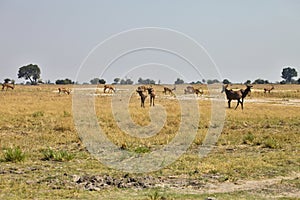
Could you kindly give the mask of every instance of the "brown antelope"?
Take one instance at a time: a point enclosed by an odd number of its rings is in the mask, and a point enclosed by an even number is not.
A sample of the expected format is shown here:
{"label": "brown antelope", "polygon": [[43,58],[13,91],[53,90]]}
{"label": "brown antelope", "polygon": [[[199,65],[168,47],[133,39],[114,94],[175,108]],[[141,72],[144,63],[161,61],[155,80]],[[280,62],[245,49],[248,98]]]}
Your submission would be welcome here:
{"label": "brown antelope", "polygon": [[69,95],[71,93],[71,89],[70,88],[66,88],[62,87],[63,88],[58,88],[59,93],[58,91],[59,95],[60,93],[64,93]]}
{"label": "brown antelope", "polygon": [[176,87],[175,85],[173,89],[167,88],[169,87],[164,87],[164,90],[163,92],[166,96],[167,92],[172,95],[174,95],[173,91],[176,91]]}
{"label": "brown antelope", "polygon": [[229,84],[225,85],[224,85],[221,92],[222,94],[225,91],[227,99],[228,99],[228,108],[230,108],[230,104],[232,100],[237,100],[237,104],[235,108],[236,110],[238,106],[240,103],[243,110],[243,105],[244,99],[247,95],[250,91],[251,93],[251,88],[252,86],[247,85],[247,87],[244,91],[243,89],[236,91],[231,90],[227,89],[228,85]]}
{"label": "brown antelope", "polygon": [[138,90],[141,90],[145,92],[146,91],[148,87],[144,85],[142,85],[138,87]]}
{"label": "brown antelope", "polygon": [[155,106],[154,102],[155,98],[155,92],[153,88],[152,87],[148,87],[150,88],[147,88],[148,93],[150,96],[150,107],[151,105]]}
{"label": "brown antelope", "polygon": [[6,92],[9,88],[13,90],[15,86],[13,82],[13,84],[6,83],[3,83],[2,85],[2,89],[3,91],[6,87]]}
{"label": "brown antelope", "polygon": [[185,88],[184,90],[184,94],[194,94],[195,90],[195,88],[191,86],[187,86],[186,90]]}
{"label": "brown antelope", "polygon": [[141,107],[145,108],[143,107],[145,107],[144,104],[145,100],[147,96],[144,92],[144,91],[139,88],[135,91],[140,95],[141,101]]}
{"label": "brown antelope", "polygon": [[204,93],[202,89],[195,89],[194,91],[198,98],[199,93],[201,95]]}
{"label": "brown antelope", "polygon": [[108,89],[108,93],[113,92],[111,91],[115,92],[115,88],[111,85],[104,85],[104,92],[105,94],[107,89]]}
{"label": "brown antelope", "polygon": [[268,92],[268,93],[272,92],[270,91],[274,89],[274,85],[271,85],[271,88],[264,88],[264,93]]}

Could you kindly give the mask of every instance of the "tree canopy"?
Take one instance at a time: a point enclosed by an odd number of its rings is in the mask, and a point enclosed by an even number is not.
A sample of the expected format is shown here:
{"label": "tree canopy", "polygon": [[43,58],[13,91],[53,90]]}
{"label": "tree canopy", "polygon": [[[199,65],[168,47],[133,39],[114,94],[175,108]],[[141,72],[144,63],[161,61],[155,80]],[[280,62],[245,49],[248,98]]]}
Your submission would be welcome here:
{"label": "tree canopy", "polygon": [[99,84],[100,79],[99,78],[95,78],[89,81],[91,82],[89,83],[94,84]]}
{"label": "tree canopy", "polygon": [[12,80],[10,78],[6,78],[5,80],[4,78],[4,83],[8,83]]}
{"label": "tree canopy", "polygon": [[225,79],[221,82],[224,84],[230,84],[231,82],[227,79]]}
{"label": "tree canopy", "polygon": [[114,84],[118,84],[119,83],[121,79],[119,78],[115,78],[114,80]]}
{"label": "tree canopy", "polygon": [[177,79],[174,83],[177,84],[183,84],[184,82],[182,79],[178,78]]}
{"label": "tree canopy", "polygon": [[74,81],[71,80],[67,78],[63,80],[56,80],[55,83],[58,84],[74,84]]}
{"label": "tree canopy", "polygon": [[107,82],[103,79],[99,79],[99,84],[105,84]]}
{"label": "tree canopy", "polygon": [[139,78],[138,81],[139,84],[155,84],[155,81],[150,79],[149,78],[144,80],[145,79]]}
{"label": "tree canopy", "polygon": [[286,83],[290,83],[292,82],[292,78],[295,77],[297,77],[297,71],[293,68],[289,67],[285,67],[287,68],[284,68],[282,72],[282,76],[281,76],[284,80],[285,78]]}
{"label": "tree canopy", "polygon": [[257,79],[254,81],[253,80],[253,84],[269,84],[269,81],[268,80],[264,80],[259,78]]}
{"label": "tree canopy", "polygon": [[32,85],[36,85],[38,80],[40,77],[41,72],[39,66],[35,64],[28,64],[30,65],[23,66],[19,68],[18,74],[18,78],[25,78],[25,80],[30,80],[30,81]]}
{"label": "tree canopy", "polygon": [[206,81],[208,85],[209,84],[220,83],[220,81],[216,79],[211,80],[209,79]]}
{"label": "tree canopy", "polygon": [[133,83],[133,81],[132,80],[127,78],[128,79],[122,79],[120,82],[121,85],[132,85]]}

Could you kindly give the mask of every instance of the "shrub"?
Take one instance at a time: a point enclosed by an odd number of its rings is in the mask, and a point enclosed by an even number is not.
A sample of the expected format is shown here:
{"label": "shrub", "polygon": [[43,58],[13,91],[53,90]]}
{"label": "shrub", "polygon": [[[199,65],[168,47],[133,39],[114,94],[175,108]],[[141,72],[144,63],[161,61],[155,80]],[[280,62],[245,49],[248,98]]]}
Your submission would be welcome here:
{"label": "shrub", "polygon": [[144,147],[140,146],[141,147],[137,147],[134,151],[134,152],[139,153],[146,153],[150,152],[150,149],[148,147]]}
{"label": "shrub", "polygon": [[42,153],[44,157],[43,156],[42,160],[47,160],[60,161],[60,162],[72,160],[74,157],[74,155],[69,153],[68,152],[63,150],[55,151],[53,149],[49,148],[48,149],[42,150]]}
{"label": "shrub", "polygon": [[277,141],[273,138],[270,137],[268,138],[264,141],[263,140],[263,145],[265,148],[269,148],[274,149],[281,147],[280,146]]}
{"label": "shrub", "polygon": [[44,112],[42,111],[37,111],[32,114],[32,115],[34,118],[39,117],[43,117],[44,116]]}
{"label": "shrub", "polygon": [[243,138],[243,144],[252,144],[254,140],[254,135],[251,133],[247,133]]}
{"label": "shrub", "polygon": [[25,157],[25,155],[20,148],[21,147],[17,147],[15,148],[8,148],[4,150],[4,161],[7,162],[17,162],[24,161]]}

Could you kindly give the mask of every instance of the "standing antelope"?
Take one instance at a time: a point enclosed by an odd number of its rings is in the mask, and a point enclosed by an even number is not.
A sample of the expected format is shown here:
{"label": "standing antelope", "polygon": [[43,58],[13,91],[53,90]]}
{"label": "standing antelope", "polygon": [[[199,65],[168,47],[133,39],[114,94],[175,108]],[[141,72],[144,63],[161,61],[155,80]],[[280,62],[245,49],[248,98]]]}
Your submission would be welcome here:
{"label": "standing antelope", "polygon": [[268,93],[272,92],[270,91],[274,89],[274,85],[271,85],[271,88],[264,88],[264,93],[268,92]]}
{"label": "standing antelope", "polygon": [[176,87],[175,85],[173,89],[167,88],[169,87],[164,87],[164,90],[163,92],[166,96],[167,92],[172,95],[174,95],[173,91],[176,91]]}
{"label": "standing antelope", "polygon": [[150,107],[152,103],[153,106],[155,106],[154,102],[155,98],[155,92],[153,88],[152,87],[148,87],[150,88],[147,88],[148,93],[150,96]]}
{"label": "standing antelope", "polygon": [[195,88],[191,86],[187,86],[185,90],[184,88],[184,94],[193,94],[195,92]]}
{"label": "standing antelope", "polygon": [[243,103],[244,99],[247,95],[250,91],[251,93],[251,88],[252,86],[247,85],[247,87],[244,91],[243,89],[236,91],[231,90],[227,89],[228,85],[229,84],[225,85],[224,85],[221,92],[222,94],[225,91],[227,99],[228,99],[228,108],[230,108],[230,104],[232,100],[237,100],[237,104],[235,108],[236,110],[238,106],[240,103],[243,110]]}
{"label": "standing antelope", "polygon": [[202,89],[195,89],[194,91],[198,98],[199,93],[201,95],[204,93]]}
{"label": "standing antelope", "polygon": [[3,83],[2,85],[2,89],[3,91],[6,87],[6,92],[9,88],[13,90],[15,86],[13,82],[13,84],[6,83]]}
{"label": "standing antelope", "polygon": [[115,92],[115,88],[111,85],[104,85],[104,92],[105,94],[107,89],[108,89],[108,93],[113,91],[114,92]]}
{"label": "standing antelope", "polygon": [[140,95],[141,101],[141,107],[145,108],[143,107],[145,107],[144,104],[145,100],[147,96],[147,95],[143,93],[144,91],[139,88],[135,91]]}
{"label": "standing antelope", "polygon": [[58,88],[59,93],[58,91],[59,94],[63,92],[64,93],[69,95],[71,93],[71,89],[62,87],[63,88]]}

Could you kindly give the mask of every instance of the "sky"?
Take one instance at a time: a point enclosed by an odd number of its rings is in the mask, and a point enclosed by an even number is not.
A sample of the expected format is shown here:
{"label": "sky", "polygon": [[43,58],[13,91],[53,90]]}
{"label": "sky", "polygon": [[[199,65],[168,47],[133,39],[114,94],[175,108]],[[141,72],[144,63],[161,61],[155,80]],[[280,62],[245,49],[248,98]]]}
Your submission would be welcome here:
{"label": "sky", "polygon": [[[18,69],[28,64],[37,64],[41,70],[41,79],[53,81],[68,78],[82,83],[87,82],[96,77],[103,78],[111,83],[115,77],[130,78],[136,82],[139,77],[148,78],[165,83],[173,83],[178,77],[188,82],[206,79],[225,79],[239,83],[260,78],[274,82],[282,80],[281,73],[283,68],[289,66],[295,68],[300,76],[300,0],[223,0],[191,0],[187,1],[177,0],[152,1],[140,0],[119,1],[115,0],[54,0],[50,1],[42,0],[0,0],[0,82],[9,77],[20,83],[26,81],[17,77]],[[145,27],[162,28],[159,33],[146,28],[145,32],[138,32]],[[193,47],[193,42],[198,44],[202,48],[198,49]],[[141,50],[134,51],[134,47]],[[144,48],[151,46],[156,48]]]}

